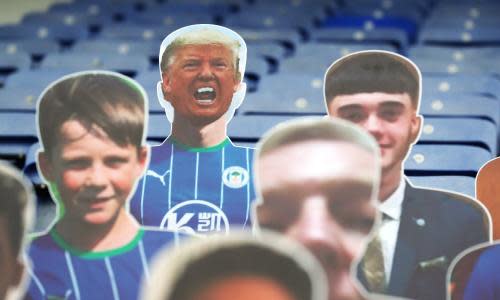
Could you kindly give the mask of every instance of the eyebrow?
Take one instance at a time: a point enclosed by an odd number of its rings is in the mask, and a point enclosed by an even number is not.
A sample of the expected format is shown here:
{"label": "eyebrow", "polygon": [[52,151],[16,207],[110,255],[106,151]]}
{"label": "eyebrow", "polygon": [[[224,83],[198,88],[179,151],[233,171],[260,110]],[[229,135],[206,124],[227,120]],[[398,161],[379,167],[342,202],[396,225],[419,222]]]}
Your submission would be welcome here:
{"label": "eyebrow", "polygon": [[[356,196],[367,194],[371,194],[374,187],[374,183],[367,180],[357,179],[349,179],[334,179],[323,182],[318,185],[318,190],[321,190],[330,192],[334,191],[338,194],[343,193],[352,193],[353,199],[344,199],[352,204],[352,201],[363,200]],[[266,199],[271,198],[275,199],[278,196],[283,196],[286,194],[291,194],[295,187],[297,190],[297,185],[292,183],[288,183],[280,187],[271,187],[266,191],[267,197],[263,197],[264,203],[266,202]],[[307,182],[303,184],[307,186]]]}
{"label": "eyebrow", "polygon": [[396,101],[386,101],[379,105],[383,108],[400,108],[404,107],[404,104],[400,102]]}
{"label": "eyebrow", "polygon": [[[404,107],[404,104],[398,101],[394,100],[385,100],[379,105],[384,108],[391,107]],[[339,112],[346,110],[361,109],[364,107],[360,104],[356,103],[351,103],[353,104],[348,104],[341,106],[338,108]]]}
{"label": "eyebrow", "polygon": [[359,104],[349,104],[347,105],[341,106],[338,108],[338,112],[340,113],[347,112],[354,110],[361,110],[362,108],[363,107]]}

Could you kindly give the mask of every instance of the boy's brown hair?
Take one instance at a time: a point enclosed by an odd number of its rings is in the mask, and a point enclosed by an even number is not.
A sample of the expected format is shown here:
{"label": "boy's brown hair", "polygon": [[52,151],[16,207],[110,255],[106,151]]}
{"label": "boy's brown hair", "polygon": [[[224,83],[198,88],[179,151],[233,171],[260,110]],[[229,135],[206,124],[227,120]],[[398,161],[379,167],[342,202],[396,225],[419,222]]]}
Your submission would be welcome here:
{"label": "boy's brown hair", "polygon": [[354,53],[341,58],[333,63],[328,69],[325,75],[324,86],[324,94],[327,107],[329,103],[337,96],[364,93],[382,92],[392,94],[407,93],[410,97],[413,107],[418,111],[420,97],[421,81],[421,75],[417,66],[408,59],[395,53],[384,51],[374,50],[355,52]]}
{"label": "boy's brown hair", "polygon": [[90,131],[95,125],[103,130],[113,142],[121,146],[129,144],[133,145],[140,149],[143,143],[145,128],[145,113],[147,109],[147,97],[144,91],[137,82],[118,73],[106,71],[90,71],[71,74],[60,79],[48,87],[41,95],[38,103],[37,114],[39,137],[44,150],[50,156],[59,142],[60,130],[63,123],[69,120],[78,120]]}

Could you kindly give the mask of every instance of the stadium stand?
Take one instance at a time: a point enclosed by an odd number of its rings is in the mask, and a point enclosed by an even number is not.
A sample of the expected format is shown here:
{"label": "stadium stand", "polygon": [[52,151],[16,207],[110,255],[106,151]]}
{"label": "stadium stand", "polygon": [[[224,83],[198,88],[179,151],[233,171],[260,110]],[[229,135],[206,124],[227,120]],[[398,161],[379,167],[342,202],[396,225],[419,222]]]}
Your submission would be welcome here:
{"label": "stadium stand", "polygon": [[[69,72],[92,68],[116,70],[133,77],[143,85],[150,98],[148,143],[160,143],[168,134],[170,129],[156,95],[156,83],[161,79],[158,70],[158,53],[161,40],[170,32],[182,26],[197,23],[212,23],[227,26],[239,33],[248,44],[248,60],[245,80],[248,84],[247,97],[228,127],[228,134],[237,145],[255,145],[264,131],[283,120],[306,115],[325,115],[322,87],[324,72],[333,61],[353,51],[372,49],[392,51],[409,56],[421,68],[423,76],[423,93],[421,109],[425,119],[419,144],[414,147],[405,166],[408,174],[415,184],[448,189],[473,195],[474,177],[482,164],[498,154],[500,97],[500,20],[497,15],[500,4],[493,0],[472,1],[430,0],[351,0],[277,0],[272,2],[261,0],[121,0],[117,6],[115,0],[82,0],[52,4],[46,12],[28,12],[18,24],[0,25],[0,158],[5,159],[24,169],[35,184],[41,203],[48,203],[46,188],[40,184],[33,158],[37,147],[34,113],[38,96],[50,82]],[[43,227],[54,214],[42,211],[43,217],[37,228]]]}

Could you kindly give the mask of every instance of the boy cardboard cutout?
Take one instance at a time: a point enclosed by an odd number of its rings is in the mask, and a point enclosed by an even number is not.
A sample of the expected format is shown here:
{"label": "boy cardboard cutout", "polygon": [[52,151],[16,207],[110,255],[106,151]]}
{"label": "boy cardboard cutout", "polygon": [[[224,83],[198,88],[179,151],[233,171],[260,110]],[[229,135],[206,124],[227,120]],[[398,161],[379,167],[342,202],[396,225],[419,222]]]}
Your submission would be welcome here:
{"label": "boy cardboard cutout", "polygon": [[143,89],[134,81],[118,73],[103,71],[88,71],[68,75],[56,81],[46,88],[40,97],[37,108],[38,134],[42,147],[38,154],[37,163],[40,173],[49,186],[51,195],[57,206],[58,211],[57,218],[47,231],[33,240],[28,253],[32,262],[31,281],[27,297],[34,299],[137,299],[139,284],[143,277],[148,277],[148,261],[158,249],[178,238],[177,233],[142,228],[126,209],[128,200],[136,185],[137,180],[143,172],[148,158],[148,150],[145,144],[145,126],[147,119],[147,97]]}
{"label": "boy cardboard cutout", "polygon": [[[378,209],[385,216],[378,233],[372,241],[381,245],[377,251],[367,251],[358,271],[358,278],[369,291],[385,294],[420,299],[438,300],[446,298],[446,271],[452,259],[460,252],[472,246],[489,240],[490,236],[489,216],[480,203],[463,195],[441,190],[414,187],[404,175],[403,171],[404,161],[419,135],[423,117],[418,113],[421,91],[421,75],[417,66],[407,58],[391,52],[374,50],[355,52],[343,57],[333,63],[325,73],[324,87],[325,103],[328,114],[333,117],[345,119],[362,127],[376,139],[381,151],[381,180]],[[369,278],[372,271],[384,274],[385,285],[374,285]],[[366,259],[376,253],[380,259],[378,264],[367,264]]]}

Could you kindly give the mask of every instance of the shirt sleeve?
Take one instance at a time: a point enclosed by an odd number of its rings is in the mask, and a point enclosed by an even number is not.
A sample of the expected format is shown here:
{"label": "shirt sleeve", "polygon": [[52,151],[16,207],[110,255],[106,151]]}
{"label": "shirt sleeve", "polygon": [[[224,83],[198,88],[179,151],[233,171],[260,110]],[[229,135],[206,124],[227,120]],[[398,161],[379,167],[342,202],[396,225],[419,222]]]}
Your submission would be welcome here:
{"label": "shirt sleeve", "polygon": [[464,292],[464,300],[470,300],[477,299],[488,300],[499,299],[500,293],[500,274],[499,270],[500,264],[499,262],[500,258],[500,247],[496,246],[495,248],[486,251],[480,256],[472,272]]}

